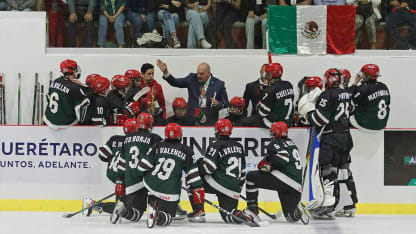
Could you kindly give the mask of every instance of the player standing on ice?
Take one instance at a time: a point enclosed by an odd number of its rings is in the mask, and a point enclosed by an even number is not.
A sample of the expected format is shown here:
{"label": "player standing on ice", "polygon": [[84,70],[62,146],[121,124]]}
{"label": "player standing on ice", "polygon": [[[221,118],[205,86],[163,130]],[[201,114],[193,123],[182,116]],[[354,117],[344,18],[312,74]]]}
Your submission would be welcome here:
{"label": "player standing on ice", "polygon": [[302,97],[299,102],[299,113],[313,125],[319,128],[318,138],[320,138],[320,144],[319,155],[315,155],[312,165],[312,173],[311,180],[314,199],[308,203],[307,208],[314,217],[331,218],[335,216],[335,206],[338,201],[339,195],[338,191],[334,191],[335,185],[338,175],[338,168],[342,168],[342,166],[351,162],[350,151],[353,146],[352,139],[349,130],[349,126],[348,119],[352,108],[351,93],[344,89],[340,88],[341,80],[341,73],[336,69],[333,68],[326,71],[324,76],[326,80],[325,84],[326,90],[324,91],[317,89]]}
{"label": "player standing on ice", "polygon": [[273,123],[270,130],[272,140],[267,147],[266,157],[259,162],[258,167],[259,171],[252,171],[248,172],[246,182],[246,187],[247,209],[244,211],[254,217],[257,222],[261,220],[258,217],[258,189],[265,189],[277,191],[281,203],[284,216],[288,222],[296,222],[301,219],[304,224],[308,223],[309,219],[301,202],[302,186],[302,166],[298,149],[294,142],[288,136],[288,128],[286,123],[282,121]]}
{"label": "player standing on ice", "polygon": [[48,104],[45,111],[44,118],[45,123],[52,129],[56,130],[69,127],[80,122],[84,117],[86,108],[89,104],[89,101],[84,91],[87,88],[78,80],[81,74],[81,70],[77,63],[73,60],[68,59],[61,62],[60,68],[63,75],[52,82],[49,88],[48,95]]}
{"label": "player standing on ice", "polygon": [[117,199],[116,206],[113,213],[110,218],[111,223],[116,223],[120,216],[131,221],[139,221],[141,217],[146,209],[147,199],[147,191],[144,187],[143,180],[143,172],[137,169],[140,161],[154,144],[156,144],[162,140],[160,136],[151,132],[153,121],[153,117],[147,113],[141,113],[136,120],[130,124],[124,124],[124,130],[129,132],[125,137],[121,153],[121,157],[118,163],[118,178],[116,182],[116,195]]}
{"label": "player standing on ice", "polygon": [[241,126],[253,126],[270,128],[273,122],[280,121],[285,121],[290,128],[294,123],[294,93],[292,84],[288,81],[285,81],[281,79],[283,72],[283,67],[278,63],[272,63],[267,65],[265,69],[266,73],[266,77],[269,81],[270,86],[264,91],[264,95],[261,99],[257,106],[258,114],[245,119],[241,124]]}
{"label": "player standing on ice", "polygon": [[[237,209],[239,199],[242,187],[244,185],[246,172],[246,164],[243,147],[237,142],[230,138],[232,131],[232,123],[227,119],[219,119],[215,125],[216,142],[209,145],[206,152],[205,157],[199,160],[198,167],[203,179],[204,188],[207,193],[216,194],[219,202],[219,206],[242,219],[246,221],[253,222],[253,217],[250,216]],[[200,212],[198,209],[190,197],[190,200],[195,212],[188,215],[189,222],[205,222],[204,217],[205,213],[202,205]],[[222,219],[227,223],[241,223],[232,216],[220,211]]]}
{"label": "player standing on ice", "polygon": [[181,143],[182,135],[182,129],[177,123],[170,123],[165,128],[165,140],[154,146],[139,163],[137,168],[143,172],[148,171],[145,175],[143,181],[144,185],[149,192],[148,203],[148,214],[147,227],[152,228],[155,224],[159,226],[168,226],[171,222],[172,218],[175,214],[180,197],[182,172],[186,172],[186,184],[192,188],[194,203],[198,205],[199,209],[203,209],[204,191],[198,169],[194,161],[195,156],[191,148]]}

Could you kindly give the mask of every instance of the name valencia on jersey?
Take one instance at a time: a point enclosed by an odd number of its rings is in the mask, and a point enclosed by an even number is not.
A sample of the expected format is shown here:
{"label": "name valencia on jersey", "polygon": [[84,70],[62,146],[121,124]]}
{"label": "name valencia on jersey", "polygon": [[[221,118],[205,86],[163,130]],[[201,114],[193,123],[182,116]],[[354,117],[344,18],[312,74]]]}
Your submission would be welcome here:
{"label": "name valencia on jersey", "polygon": [[160,148],[156,150],[160,151],[158,153],[162,154],[166,154],[173,155],[182,159],[183,160],[187,159],[186,158],[186,154],[179,150],[174,148],[164,147],[160,147]]}

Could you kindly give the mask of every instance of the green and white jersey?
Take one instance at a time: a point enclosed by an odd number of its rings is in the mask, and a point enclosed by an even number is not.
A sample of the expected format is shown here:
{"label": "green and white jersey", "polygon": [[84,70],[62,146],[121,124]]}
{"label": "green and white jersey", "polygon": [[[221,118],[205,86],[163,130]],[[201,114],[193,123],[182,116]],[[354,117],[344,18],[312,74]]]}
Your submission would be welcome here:
{"label": "green and white jersey", "polygon": [[224,137],[219,139],[208,147],[203,162],[204,177],[207,183],[213,188],[227,196],[234,199],[239,199],[242,185],[243,185],[246,177],[246,162],[243,147],[237,142],[228,137]]}
{"label": "green and white jersey", "polygon": [[143,182],[149,193],[163,200],[170,201],[179,201],[180,197],[182,172],[184,171],[186,175],[186,183],[192,188],[202,187],[202,183],[198,168],[196,164],[196,158],[191,148],[181,143],[177,140],[164,140],[155,146],[138,164],[138,169],[144,172],[149,171],[145,174]]}
{"label": "green and white jersey", "polygon": [[107,162],[108,162],[107,166],[107,170],[106,174],[108,179],[114,183],[117,181],[119,175],[118,174],[118,168],[119,160],[121,159],[120,154],[123,144],[124,140],[124,136],[120,135],[114,135],[101,147],[99,149],[99,157],[102,161]]}
{"label": "green and white jersey", "polygon": [[118,167],[119,177],[124,178],[124,184],[126,187],[126,194],[130,194],[139,190],[143,188],[144,186],[142,181],[144,173],[137,169],[140,160],[145,157],[146,153],[151,149],[152,145],[156,144],[162,140],[159,135],[142,130],[137,131],[139,132],[134,133],[130,133],[125,136],[123,145],[121,153],[121,159],[119,160]]}
{"label": "green and white jersey", "polygon": [[50,127],[54,129],[70,127],[71,126],[78,123],[81,119],[81,110],[83,106],[87,106],[89,102],[83,90],[85,87],[79,85],[75,83],[64,77],[61,77],[54,80],[51,84],[49,88],[48,95],[49,98],[47,99],[48,103],[45,111],[44,120],[46,124]]}
{"label": "green and white jersey", "polygon": [[380,130],[386,127],[389,116],[390,108],[390,93],[387,87],[384,83],[378,82],[372,83],[365,83],[359,86],[352,86],[350,89],[353,95],[353,99],[355,106],[355,110],[353,116],[351,116],[350,121],[353,126],[360,129],[373,130]]}
{"label": "green and white jersey", "polygon": [[265,90],[265,93],[257,107],[259,115],[263,118],[264,123],[269,129],[273,123],[279,121],[284,121],[289,127],[293,126],[294,122],[294,94],[293,87],[291,83],[287,81],[278,80],[270,87]]}
{"label": "green and white jersey", "polygon": [[267,153],[265,160],[271,164],[273,169],[272,168],[271,174],[297,191],[302,192],[302,168],[301,161],[298,149],[294,142],[289,138],[278,138],[272,140],[267,147],[266,151]]}

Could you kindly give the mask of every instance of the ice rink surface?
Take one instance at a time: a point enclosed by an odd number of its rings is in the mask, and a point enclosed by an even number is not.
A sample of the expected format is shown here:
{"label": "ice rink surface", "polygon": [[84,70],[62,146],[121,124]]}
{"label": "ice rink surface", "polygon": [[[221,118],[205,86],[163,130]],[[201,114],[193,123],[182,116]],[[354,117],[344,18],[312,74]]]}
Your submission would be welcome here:
{"label": "ice rink surface", "polygon": [[197,233],[200,234],[253,234],[257,233],[266,234],[290,234],[294,233],[305,234],[313,233],[322,234],[368,234],[372,233],[377,234],[410,234],[416,233],[415,225],[416,221],[416,216],[396,215],[358,215],[352,218],[337,218],[333,220],[313,220],[306,226],[300,223],[292,224],[288,223],[282,219],[278,220],[272,220],[261,215],[262,221],[267,221],[270,223],[258,228],[254,228],[243,225],[227,224],[223,222],[218,214],[211,213],[207,214],[207,222],[202,224],[196,223],[190,223],[185,220],[177,221],[173,221],[170,226],[161,228],[156,226],[152,229],[147,229],[145,221],[148,214],[144,214],[141,221],[137,223],[131,223],[123,220],[122,224],[111,224],[109,221],[109,215],[100,215],[93,213],[91,217],[86,217],[80,214],[71,218],[63,218],[61,212],[0,212],[0,234],[79,234],[83,233],[94,234],[135,234],[146,233],[179,234]]}

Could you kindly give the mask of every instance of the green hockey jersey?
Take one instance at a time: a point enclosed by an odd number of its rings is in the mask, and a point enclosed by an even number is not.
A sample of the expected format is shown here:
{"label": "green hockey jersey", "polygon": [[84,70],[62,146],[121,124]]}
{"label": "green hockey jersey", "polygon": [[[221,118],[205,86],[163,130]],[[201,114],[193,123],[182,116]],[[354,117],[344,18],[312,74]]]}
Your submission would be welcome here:
{"label": "green hockey jersey", "polygon": [[120,135],[114,135],[101,147],[99,149],[99,157],[103,162],[107,162],[107,170],[106,174],[108,179],[114,183],[117,181],[119,175],[118,174],[118,168],[119,160],[121,159],[120,154],[120,152],[122,148],[124,140],[124,136]]}

